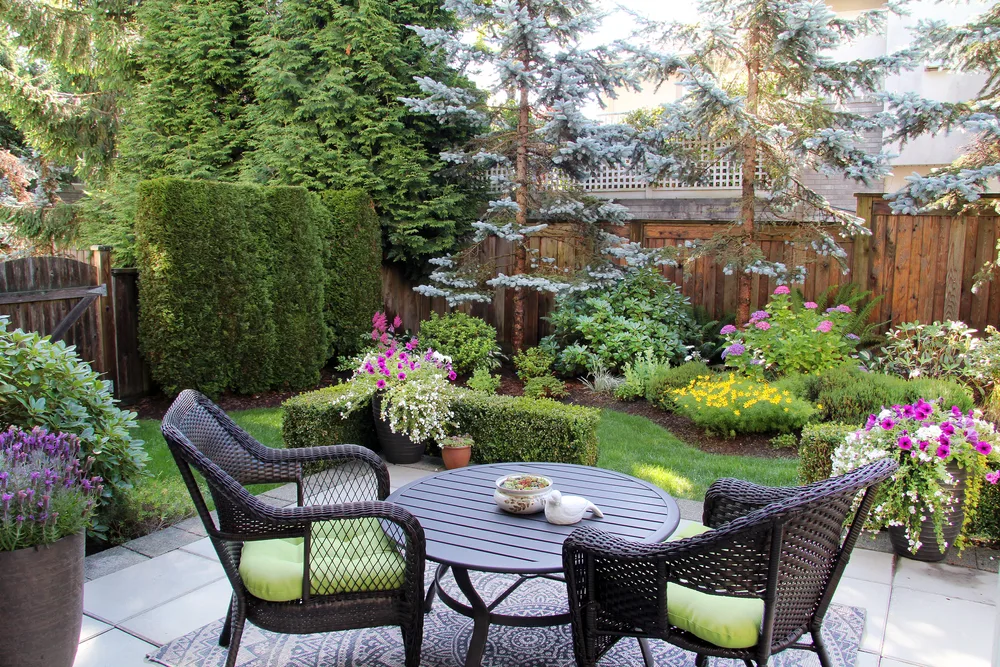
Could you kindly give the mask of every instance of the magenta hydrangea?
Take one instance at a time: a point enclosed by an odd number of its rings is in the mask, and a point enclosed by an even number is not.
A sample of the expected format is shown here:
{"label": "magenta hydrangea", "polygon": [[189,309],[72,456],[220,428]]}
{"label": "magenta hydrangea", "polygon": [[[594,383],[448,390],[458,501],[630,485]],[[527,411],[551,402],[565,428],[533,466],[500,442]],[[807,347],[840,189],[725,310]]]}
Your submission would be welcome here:
{"label": "magenta hydrangea", "polygon": [[771,328],[771,324],[766,321],[756,321],[754,325],[757,329],[764,330],[768,330]]}
{"label": "magenta hydrangea", "polygon": [[734,356],[739,356],[743,354],[746,350],[743,344],[737,341],[732,344],[726,348],[723,352],[723,357]]}
{"label": "magenta hydrangea", "polygon": [[818,304],[816,302],[808,301],[803,304],[803,307],[807,309],[814,309],[818,308]]}
{"label": "magenta hydrangea", "polygon": [[751,314],[751,321],[762,320],[766,319],[770,317],[770,315],[767,311],[763,310],[758,310]]}
{"label": "magenta hydrangea", "polygon": [[727,324],[721,328],[720,333],[722,335],[729,335],[737,332],[737,328],[731,324]]}
{"label": "magenta hydrangea", "polygon": [[839,304],[841,305],[836,306],[835,310],[842,313],[848,314],[852,312],[852,309],[848,305],[844,304]]}
{"label": "magenta hydrangea", "polygon": [[790,294],[790,290],[788,286],[782,285],[777,286],[772,294],[777,295],[786,295]]}
{"label": "magenta hydrangea", "polygon": [[833,326],[832,321],[828,320],[823,320],[817,325],[816,330],[823,333],[827,333],[831,331]]}

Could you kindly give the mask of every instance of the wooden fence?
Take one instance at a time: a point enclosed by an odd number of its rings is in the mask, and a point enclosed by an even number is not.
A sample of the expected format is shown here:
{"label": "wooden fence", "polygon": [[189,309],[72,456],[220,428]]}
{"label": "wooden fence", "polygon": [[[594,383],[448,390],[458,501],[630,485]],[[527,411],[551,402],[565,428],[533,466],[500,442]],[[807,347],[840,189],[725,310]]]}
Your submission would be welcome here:
{"label": "wooden fence", "polygon": [[10,327],[41,333],[75,346],[81,358],[91,363],[92,367],[114,382],[116,396],[123,399],[135,398],[150,392],[151,388],[148,372],[138,353],[137,319],[138,305],[135,270],[112,270],[109,246],[93,246],[90,251],[70,251],[59,257],[26,257],[0,263],[0,314],[10,317]]}
{"label": "wooden fence", "polygon": [[[807,298],[815,298],[829,287],[854,282],[862,288],[885,296],[873,316],[873,321],[893,323],[959,319],[980,330],[989,325],[1000,326],[1000,280],[986,285],[973,295],[973,277],[995,251],[1000,232],[1000,216],[892,215],[880,195],[858,194],[858,215],[865,219],[872,235],[855,237],[840,243],[847,253],[845,270],[837,260],[791,247],[793,228],[771,230],[761,238],[761,248],[768,260],[807,266],[807,278],[801,288]],[[737,276],[724,274],[722,266],[705,257],[680,267],[664,267],[663,275],[680,286],[683,293],[715,319],[736,310]],[[412,284],[391,267],[384,267],[383,296],[387,312],[401,315],[405,326],[414,330],[433,311],[447,313],[445,299],[424,297],[412,291]],[[723,223],[679,221],[675,222],[649,222],[636,220],[622,232],[647,247],[678,246],[690,241],[710,239]],[[512,324],[512,293],[501,288],[491,303],[461,308],[496,325],[501,340],[509,343]],[[525,340],[530,346],[550,331],[545,318],[553,304],[553,296],[529,292],[526,299]],[[578,265],[576,250],[567,236],[547,231],[545,237],[532,239],[532,245],[564,267]],[[761,309],[776,285],[772,279],[756,276],[752,280],[752,305]],[[493,240],[483,253],[497,258],[498,271],[506,268],[510,244]]]}

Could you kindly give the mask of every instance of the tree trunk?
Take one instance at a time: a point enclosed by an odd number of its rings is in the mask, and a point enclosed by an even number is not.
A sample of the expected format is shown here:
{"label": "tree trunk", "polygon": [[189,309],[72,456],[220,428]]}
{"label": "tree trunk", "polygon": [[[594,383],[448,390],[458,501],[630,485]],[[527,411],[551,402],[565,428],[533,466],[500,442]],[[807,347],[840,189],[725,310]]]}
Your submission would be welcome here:
{"label": "tree trunk", "polygon": [[[758,242],[755,227],[755,178],[758,161],[757,153],[758,147],[756,135],[749,134],[744,137],[742,163],[741,190],[741,217],[742,229],[741,240],[742,246],[741,263],[746,256],[747,247]],[[761,66],[759,50],[759,35],[756,29],[751,32],[748,52],[747,69],[747,92],[746,107],[751,116],[758,113],[759,77]],[[737,325],[745,323],[750,319],[751,301],[751,277],[744,266],[739,266],[738,278]]]}
{"label": "tree trunk", "polygon": [[[520,228],[528,225],[529,188],[528,147],[530,139],[530,108],[528,87],[523,83],[519,83],[518,120],[516,139],[515,184],[515,200],[519,207],[516,216],[516,223]],[[513,317],[512,346],[515,352],[523,349],[524,339],[525,295],[524,290],[515,288],[513,299]],[[514,275],[526,273],[527,263],[527,254],[523,243],[515,242]],[[522,61],[526,70],[530,69],[529,57],[527,53],[522,53]]]}

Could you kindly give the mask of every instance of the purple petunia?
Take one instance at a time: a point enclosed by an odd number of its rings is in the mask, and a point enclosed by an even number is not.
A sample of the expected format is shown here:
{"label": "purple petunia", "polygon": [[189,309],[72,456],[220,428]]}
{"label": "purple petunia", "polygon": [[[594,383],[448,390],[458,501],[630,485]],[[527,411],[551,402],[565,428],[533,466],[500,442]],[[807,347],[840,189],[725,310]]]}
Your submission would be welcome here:
{"label": "purple petunia", "polygon": [[975,444],[975,448],[977,452],[984,456],[988,456],[992,450],[992,446],[989,442],[985,441],[979,441]]}
{"label": "purple petunia", "polygon": [[831,331],[833,325],[832,321],[828,320],[823,320],[817,325],[816,330],[823,333],[827,333]]}
{"label": "purple petunia", "polygon": [[941,432],[945,434],[950,436],[955,433],[954,425],[950,422],[946,421],[940,425]]}
{"label": "purple petunia", "polygon": [[995,471],[986,474],[985,477],[987,481],[991,484],[997,484],[1000,479],[1000,471]]}
{"label": "purple petunia", "polygon": [[381,389],[385,388],[386,384],[385,380],[383,379],[379,379],[376,384],[377,388]]}
{"label": "purple petunia", "polygon": [[450,371],[447,376],[450,381],[454,381],[457,377],[457,375],[454,371]]}
{"label": "purple petunia", "polygon": [[754,326],[758,329],[767,331],[771,328],[771,324],[766,321],[756,321]]}
{"label": "purple petunia", "polygon": [[930,444],[926,441],[920,441],[919,440],[918,447],[921,451],[926,451]]}
{"label": "purple petunia", "polygon": [[398,379],[401,380],[405,380],[406,378],[406,373],[402,371],[400,371],[397,375]]}
{"label": "purple petunia", "polygon": [[896,423],[891,417],[887,417],[881,420],[880,425],[884,430],[891,430],[895,427]]}
{"label": "purple petunia", "polygon": [[773,293],[775,295],[785,295],[790,294],[790,288],[784,285],[780,285],[776,287]]}
{"label": "purple petunia", "polygon": [[951,452],[948,444],[942,444],[937,447],[936,454],[940,459],[947,459]]}
{"label": "purple petunia", "polygon": [[908,451],[912,449],[913,445],[912,439],[905,435],[903,435],[898,439],[897,444],[900,449]]}
{"label": "purple petunia", "polygon": [[720,335],[729,335],[737,332],[737,328],[732,324],[724,325],[720,331]]}

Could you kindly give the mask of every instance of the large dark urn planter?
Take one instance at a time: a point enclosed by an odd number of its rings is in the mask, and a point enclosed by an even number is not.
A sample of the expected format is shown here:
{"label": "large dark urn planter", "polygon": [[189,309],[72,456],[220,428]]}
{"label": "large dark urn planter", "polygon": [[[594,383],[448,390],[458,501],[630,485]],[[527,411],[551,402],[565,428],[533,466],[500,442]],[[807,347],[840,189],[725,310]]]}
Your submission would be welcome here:
{"label": "large dark urn planter", "polygon": [[381,418],[381,393],[376,393],[373,397],[372,403],[376,432],[382,452],[388,462],[398,464],[418,463],[422,458],[425,448],[424,443],[415,443],[405,434],[392,432],[389,422]]}
{"label": "large dark urn planter", "polygon": [[[942,553],[933,524],[930,520],[924,522],[919,538],[922,545],[915,553],[910,551],[904,527],[889,526],[890,540],[895,552],[900,556],[924,562],[936,562],[943,561],[952,547],[960,532],[964,521],[964,510],[966,471],[953,463],[949,463],[947,469],[956,482],[951,488],[956,499],[946,514],[942,532],[944,540],[950,546]],[[926,511],[922,514],[931,518]]]}
{"label": "large dark urn planter", "polygon": [[4,608],[0,625],[0,667],[73,667],[80,635],[83,611],[84,559],[84,533],[63,538],[51,544],[0,553],[0,604]]}

